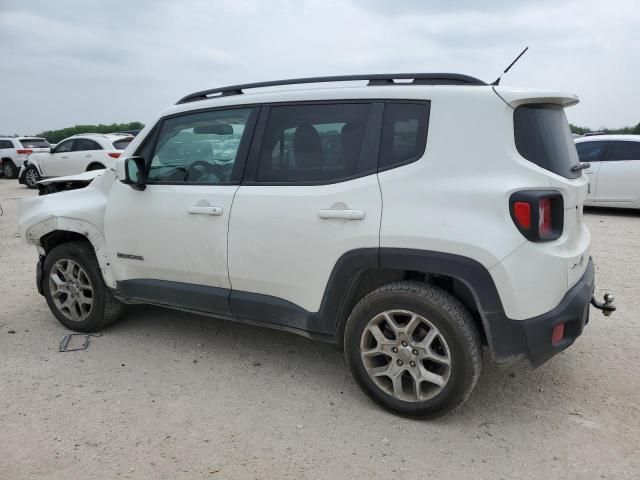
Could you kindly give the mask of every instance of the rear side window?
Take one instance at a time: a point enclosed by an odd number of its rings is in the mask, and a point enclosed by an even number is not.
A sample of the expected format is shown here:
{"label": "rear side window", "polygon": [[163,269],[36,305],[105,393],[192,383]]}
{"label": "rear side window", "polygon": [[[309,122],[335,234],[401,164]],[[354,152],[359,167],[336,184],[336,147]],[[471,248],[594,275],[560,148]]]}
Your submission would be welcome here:
{"label": "rear side window", "polygon": [[572,167],[578,164],[578,157],[576,149],[563,108],[553,104],[530,104],[517,107],[514,113],[514,132],[516,148],[522,157],[535,164],[545,169],[567,178],[578,178],[581,174],[581,170],[571,171]]}
{"label": "rear side window", "polygon": [[73,151],[81,151],[98,150],[102,150],[102,147],[96,142],[89,139],[82,138],[74,140]]}
{"label": "rear side window", "polygon": [[385,104],[379,169],[383,170],[414,161],[423,155],[426,147],[429,116],[429,103],[425,102],[418,103],[400,102],[388,102]]}
{"label": "rear side window", "polygon": [[34,139],[24,139],[20,140],[20,142],[24,148],[50,148],[50,144],[44,139],[36,138],[32,138]]}
{"label": "rear side window", "polygon": [[624,141],[612,141],[610,143],[607,155],[607,160],[611,161],[632,160],[640,160],[640,142]]}
{"label": "rear side window", "polygon": [[114,148],[120,150],[124,150],[130,143],[133,139],[133,137],[129,137],[121,139],[120,139],[113,142],[113,144]]}
{"label": "rear side window", "polygon": [[256,180],[260,182],[330,182],[354,176],[361,172],[361,154],[370,108],[370,104],[327,104],[276,106],[271,108],[261,148]]}
{"label": "rear side window", "polygon": [[4,140],[0,140],[0,149],[10,149],[14,148],[12,142],[10,141]]}
{"label": "rear side window", "polygon": [[603,141],[591,141],[587,142],[581,142],[576,144],[577,153],[581,162],[591,162],[598,161],[602,160],[602,155],[606,147],[607,142]]}

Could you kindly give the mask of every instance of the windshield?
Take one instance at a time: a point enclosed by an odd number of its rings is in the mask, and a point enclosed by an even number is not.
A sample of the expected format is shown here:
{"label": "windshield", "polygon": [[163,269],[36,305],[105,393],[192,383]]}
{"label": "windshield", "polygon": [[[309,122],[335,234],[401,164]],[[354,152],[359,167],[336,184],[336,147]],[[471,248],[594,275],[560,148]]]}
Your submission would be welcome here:
{"label": "windshield", "polygon": [[578,178],[581,174],[580,170],[572,171],[572,167],[577,166],[579,162],[576,149],[564,111],[561,106],[553,104],[528,104],[516,108],[514,114],[514,131],[516,147],[521,156],[533,163],[545,169],[567,178]]}
{"label": "windshield", "polygon": [[50,144],[44,139],[40,138],[31,138],[29,139],[24,139],[20,140],[21,143],[24,148],[50,148]]}

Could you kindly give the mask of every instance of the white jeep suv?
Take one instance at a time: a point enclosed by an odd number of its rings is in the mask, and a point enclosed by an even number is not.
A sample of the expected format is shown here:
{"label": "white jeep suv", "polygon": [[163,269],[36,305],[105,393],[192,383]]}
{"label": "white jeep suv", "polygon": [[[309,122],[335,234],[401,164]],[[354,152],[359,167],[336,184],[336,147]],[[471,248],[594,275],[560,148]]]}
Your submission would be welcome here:
{"label": "white jeep suv", "polygon": [[37,137],[2,137],[0,140],[0,160],[1,172],[7,178],[14,178],[18,177],[18,173],[23,164],[32,153],[45,152],[49,151],[51,147],[46,139]]}
{"label": "white jeep suv", "polygon": [[61,141],[54,147],[42,152],[32,154],[20,169],[19,182],[30,188],[36,188],[37,182],[44,178],[56,177],[72,175],[87,171],[98,170],[113,167],[122,150],[126,148],[134,137],[128,134],[78,134]]}
{"label": "white jeep suv", "polygon": [[[163,113],[133,140],[114,171],[107,170],[84,188],[23,200],[19,216],[21,232],[39,251],[37,285],[57,319],[73,330],[91,332],[116,320],[127,303],[147,303],[279,329],[342,346],[354,378],[370,398],[387,408],[407,416],[434,417],[450,410],[468,398],[480,375],[483,344],[498,364],[541,364],[573,343],[588,322],[590,301],[608,314],[616,307],[593,300],[594,267],[590,257],[590,235],[581,217],[588,181],[582,172],[563,109],[578,102],[573,94],[493,86],[461,74],[378,74],[363,76],[323,77],[234,86],[193,93]],[[267,88],[291,84],[368,80],[366,85],[303,90]]]}

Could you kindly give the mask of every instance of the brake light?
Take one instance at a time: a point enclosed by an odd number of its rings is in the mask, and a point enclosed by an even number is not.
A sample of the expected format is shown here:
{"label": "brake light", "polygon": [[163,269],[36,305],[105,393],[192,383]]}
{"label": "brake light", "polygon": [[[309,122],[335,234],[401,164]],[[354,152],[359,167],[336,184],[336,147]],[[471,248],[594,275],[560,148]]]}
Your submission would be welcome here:
{"label": "brake light", "polygon": [[33,151],[34,150],[28,149],[17,149],[16,152],[17,154],[26,155],[30,155]]}
{"label": "brake light", "polygon": [[528,240],[536,242],[555,240],[562,235],[564,210],[562,195],[556,191],[542,191],[530,190],[516,192],[511,195],[510,202],[510,213],[517,228]]}
{"label": "brake light", "polygon": [[531,211],[530,204],[526,202],[514,202],[514,214],[516,218],[517,222],[521,228],[525,229],[529,229],[531,225]]}
{"label": "brake light", "polygon": [[120,152],[111,152],[107,155],[113,158],[119,158],[121,154]]}

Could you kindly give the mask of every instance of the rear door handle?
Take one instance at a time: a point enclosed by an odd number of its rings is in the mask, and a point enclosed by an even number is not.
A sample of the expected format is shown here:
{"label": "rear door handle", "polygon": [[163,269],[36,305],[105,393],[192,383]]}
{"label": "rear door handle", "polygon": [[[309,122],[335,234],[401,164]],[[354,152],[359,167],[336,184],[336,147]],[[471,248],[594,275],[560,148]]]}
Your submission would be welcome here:
{"label": "rear door handle", "polygon": [[87,154],[84,156],[88,158],[91,157],[93,156],[90,154]]}
{"label": "rear door handle", "polygon": [[203,214],[215,216],[220,216],[223,212],[223,208],[218,206],[189,206],[186,211],[190,214]]}
{"label": "rear door handle", "polygon": [[361,210],[343,209],[324,209],[319,211],[319,217],[322,219],[334,219],[357,220],[361,220],[365,218],[365,212]]}

